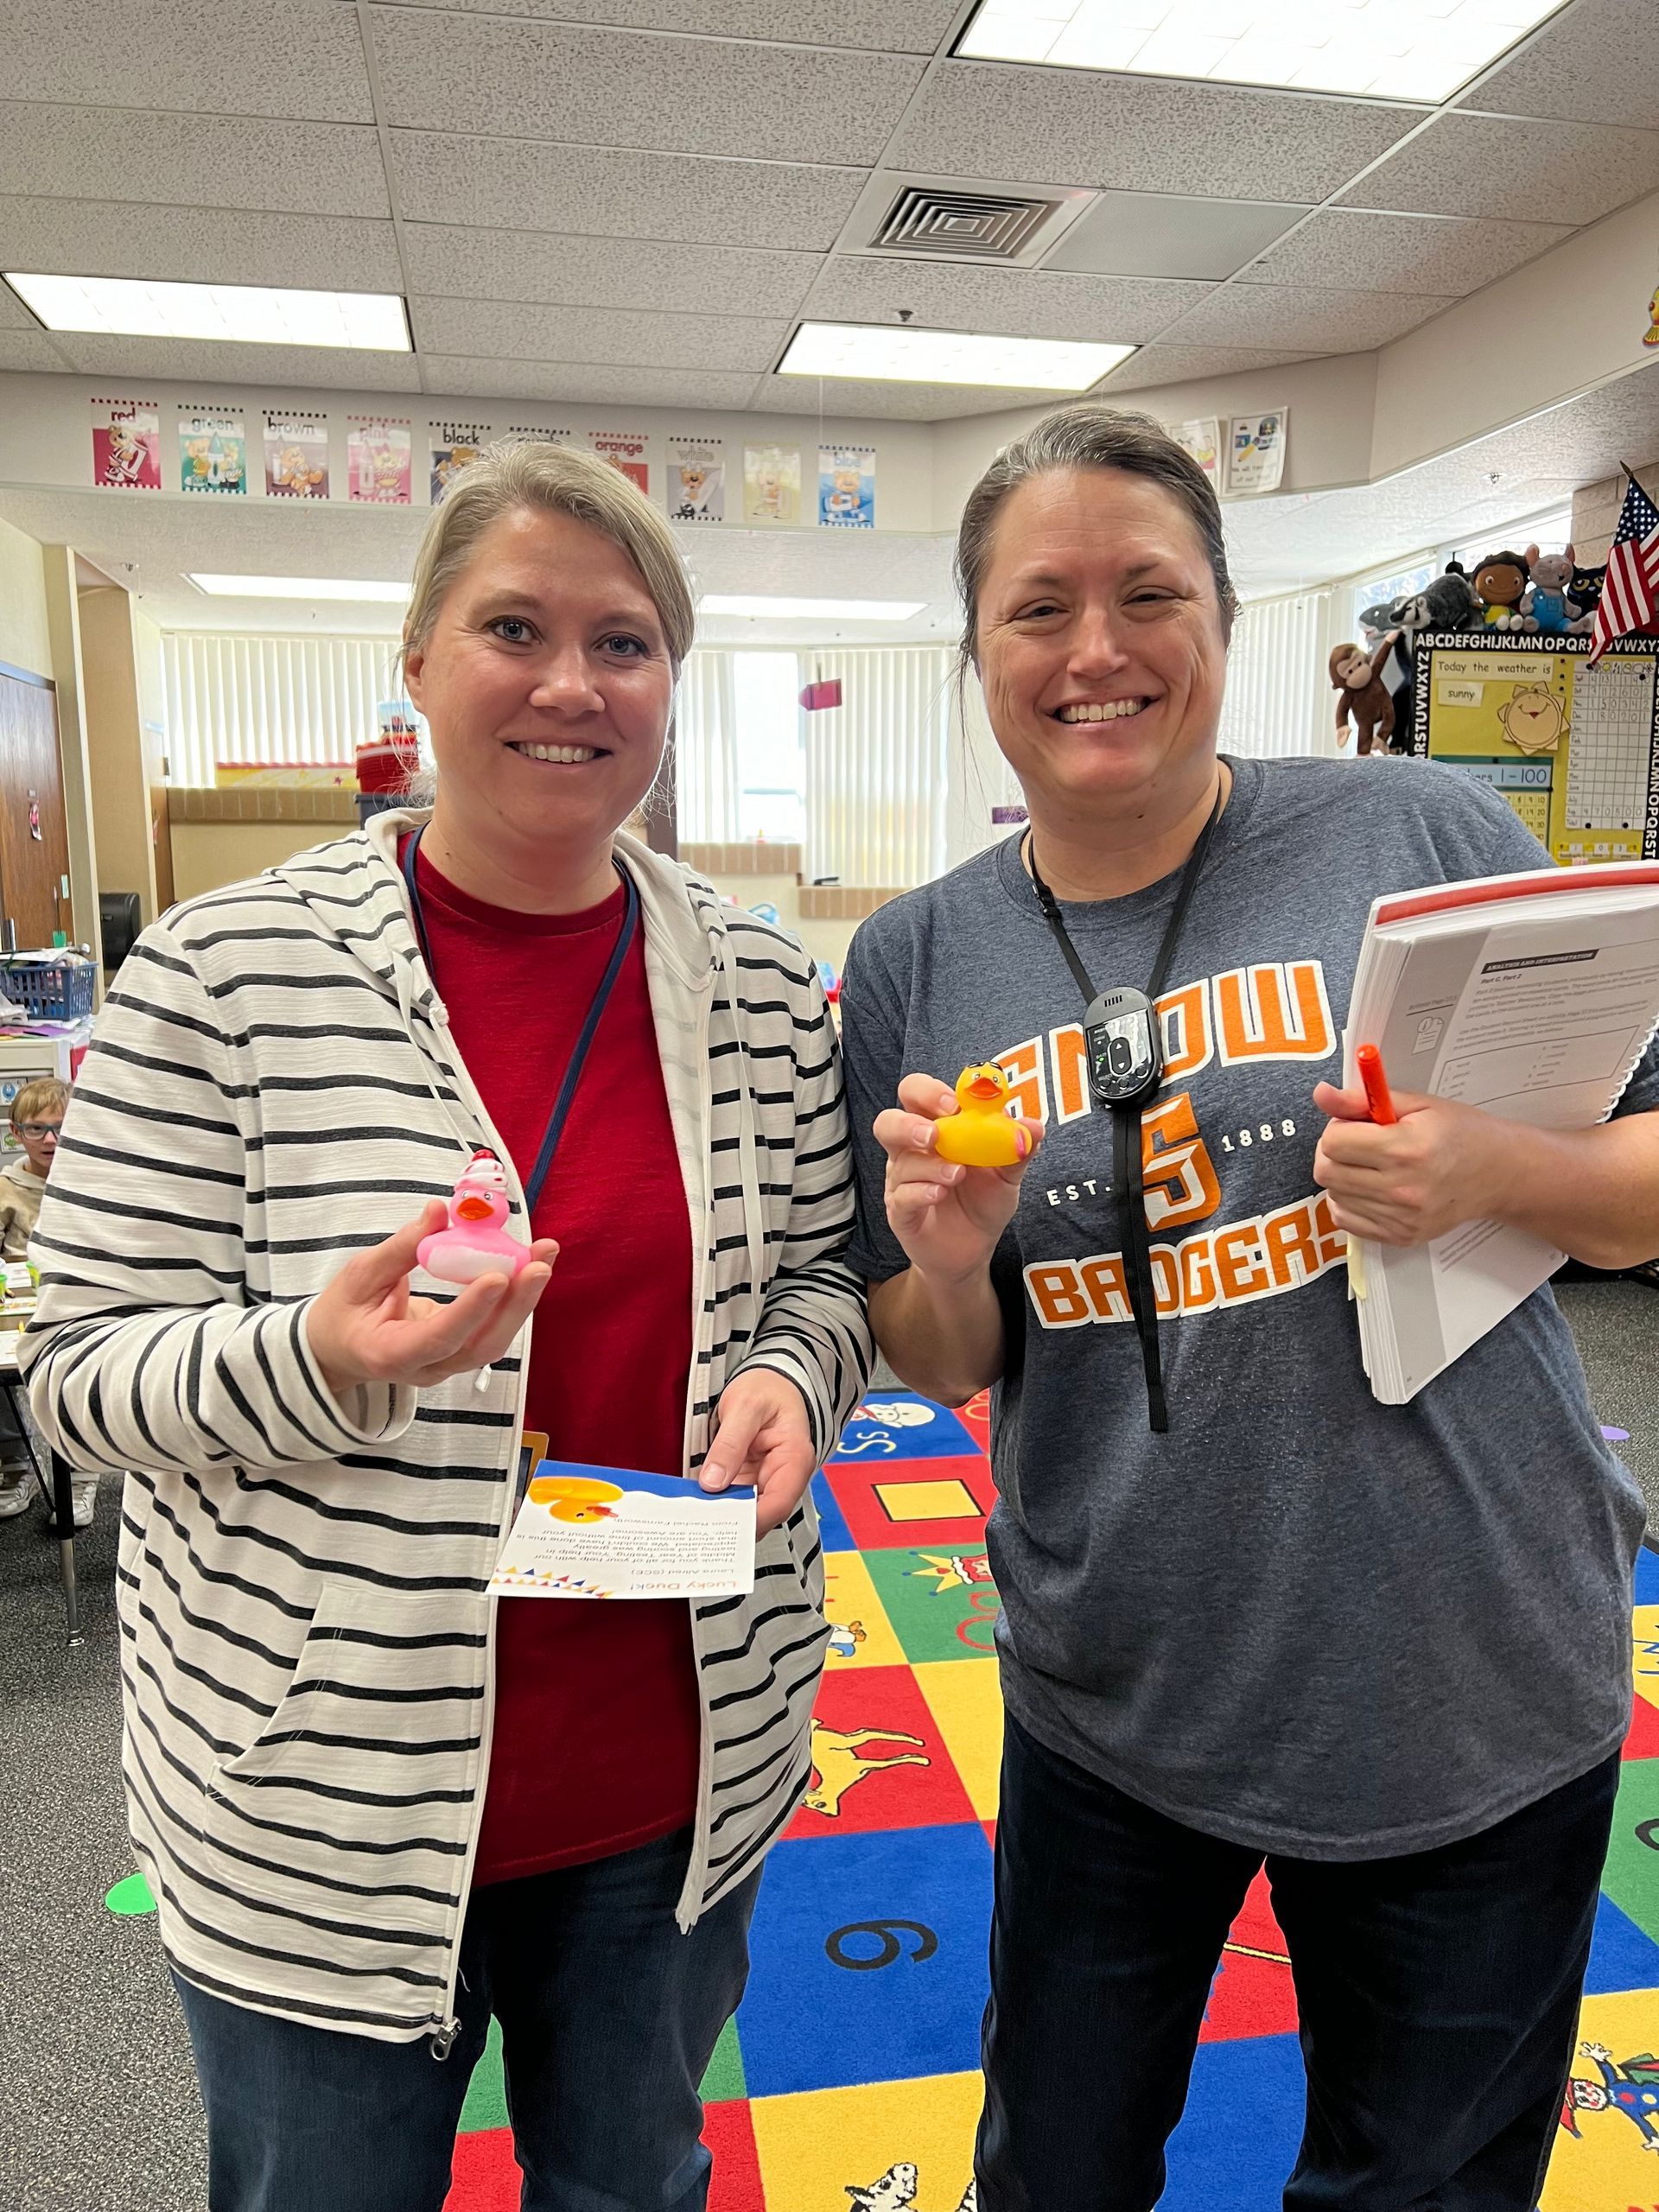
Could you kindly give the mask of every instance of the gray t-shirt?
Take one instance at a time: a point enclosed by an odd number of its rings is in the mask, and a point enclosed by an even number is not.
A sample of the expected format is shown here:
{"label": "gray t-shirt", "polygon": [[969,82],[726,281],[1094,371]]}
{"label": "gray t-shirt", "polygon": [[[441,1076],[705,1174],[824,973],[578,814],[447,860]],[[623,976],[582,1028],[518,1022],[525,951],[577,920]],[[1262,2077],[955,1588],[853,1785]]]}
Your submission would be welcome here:
{"label": "gray t-shirt", "polygon": [[[1007,1334],[1007,1370],[993,1398],[991,1560],[1004,1605],[998,1636],[1007,1707],[1038,1739],[1179,1821],[1255,1848],[1327,1860],[1403,1854],[1474,1834],[1582,1773],[1618,1748],[1629,1717],[1630,1569],[1645,1518],[1640,1492],[1601,1437],[1569,1332],[1546,1288],[1402,1408],[1376,1403],[1363,1375],[1338,1236],[1313,1179],[1316,1081],[1340,1077],[1340,1036],[1369,906],[1381,893],[1541,865],[1546,856],[1502,799],[1474,779],[1423,763],[1241,760],[1179,942],[1164,1001],[1167,1080],[1145,1115],[1155,1146],[1147,1197],[1158,1276],[1170,1433],[1150,1432],[1139,1343],[1123,1298],[1108,1116],[1087,1107],[1077,988],[1037,906],[1014,838],[880,910],[858,931],[842,986],[843,1046],[861,1195],[852,1262],[877,1281],[906,1266],[882,1208],[883,1156],[869,1131],[903,1075],[999,1058],[1050,1131],[992,1267]],[[1146,983],[1174,895],[1173,876],[1124,899],[1062,909],[1096,988]],[[1659,1109],[1659,1050],[1649,1051],[1619,1110]]]}

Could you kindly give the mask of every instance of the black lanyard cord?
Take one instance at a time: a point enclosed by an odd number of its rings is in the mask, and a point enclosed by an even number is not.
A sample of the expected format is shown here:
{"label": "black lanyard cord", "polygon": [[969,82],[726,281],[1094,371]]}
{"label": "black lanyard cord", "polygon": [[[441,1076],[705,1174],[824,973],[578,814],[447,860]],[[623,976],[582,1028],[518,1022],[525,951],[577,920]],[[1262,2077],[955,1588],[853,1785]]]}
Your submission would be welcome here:
{"label": "black lanyard cord", "polygon": [[[556,1154],[601,1017],[611,997],[636,933],[639,910],[639,890],[628,872],[614,862],[626,890],[625,909],[608,963],[594,993],[552,1108],[537,1156],[524,1186],[527,1228]],[[416,860],[421,833],[418,829],[408,840],[400,864],[408,891],[416,934],[429,976],[434,970],[416,876]]]}
{"label": "black lanyard cord", "polygon": [[[1113,1186],[1118,1195],[1126,1288],[1141,1350],[1151,1429],[1163,1434],[1169,1427],[1158,1334],[1155,1289],[1145,1210],[1141,1112],[1161,1079],[1161,1046],[1155,1003],[1165,985],[1179,938],[1224,800],[1225,783],[1219,779],[1214,806],[1185,863],[1155,960],[1146,997],[1151,1003],[1150,1070],[1139,1093],[1131,1099],[1109,1101],[1112,1119]],[[1092,1015],[1099,995],[1065,928],[1058,903],[1039,872],[1032,833],[1027,833],[1027,862],[1037,899]]]}

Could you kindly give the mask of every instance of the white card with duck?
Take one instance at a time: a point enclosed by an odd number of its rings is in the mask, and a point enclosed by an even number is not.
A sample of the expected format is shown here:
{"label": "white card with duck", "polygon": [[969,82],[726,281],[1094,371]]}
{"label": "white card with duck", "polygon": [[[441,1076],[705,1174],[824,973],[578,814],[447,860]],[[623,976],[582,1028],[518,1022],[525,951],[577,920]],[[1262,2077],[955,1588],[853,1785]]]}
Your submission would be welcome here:
{"label": "white card with duck", "polygon": [[500,1595],[585,1599],[696,1599],[748,1593],[753,1587],[756,1531],[753,1488],[707,1493],[692,1479],[543,1459],[533,1469],[523,1503],[488,1586]]}

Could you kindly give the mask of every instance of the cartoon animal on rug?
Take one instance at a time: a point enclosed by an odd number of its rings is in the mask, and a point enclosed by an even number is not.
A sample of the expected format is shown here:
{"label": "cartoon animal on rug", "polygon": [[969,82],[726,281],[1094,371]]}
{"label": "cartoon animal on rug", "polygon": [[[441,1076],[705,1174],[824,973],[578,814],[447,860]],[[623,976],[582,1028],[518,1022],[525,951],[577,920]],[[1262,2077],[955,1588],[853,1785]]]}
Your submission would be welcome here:
{"label": "cartoon animal on rug", "polygon": [[866,1419],[893,1427],[918,1427],[931,1424],[937,1417],[937,1410],[932,1406],[905,1401],[866,1401],[858,1409],[855,1418]]}
{"label": "cartoon animal on rug", "polygon": [[1370,755],[1375,742],[1384,747],[1395,727],[1395,708],[1379,672],[1392,646],[1389,639],[1370,658],[1354,643],[1344,643],[1331,650],[1328,664],[1330,682],[1338,693],[1335,725],[1339,734],[1345,734],[1351,715],[1355,728],[1357,752],[1362,756]]}
{"label": "cartoon animal on rug", "polygon": [[1567,2084],[1559,2124],[1565,2131],[1581,2139],[1576,2116],[1584,2112],[1617,2110],[1624,2113],[1637,2128],[1646,2150],[1659,2152],[1659,2059],[1649,2053],[1639,2053],[1622,2062],[1614,2062],[1607,2046],[1586,2041],[1580,2046],[1583,2055],[1596,2063],[1601,2079],[1596,2082],[1573,2074]]}
{"label": "cartoon animal on rug", "polygon": [[858,1647],[868,1640],[868,1632],[861,1622],[855,1621],[842,1624],[829,1622],[830,1634],[827,1648],[830,1653],[849,1661],[855,1656]]}
{"label": "cartoon animal on rug", "polygon": [[[867,2186],[847,2184],[845,2191],[859,2212],[899,2212],[915,2204],[919,2181],[918,2167],[909,2161],[893,2164],[876,2182]],[[956,2212],[977,2212],[976,2179],[970,2178]]]}
{"label": "cartoon animal on rug", "polygon": [[872,1742],[897,1742],[921,1745],[925,1740],[902,1732],[878,1727],[849,1731],[834,1730],[815,1718],[811,1723],[810,1757],[817,1782],[802,1800],[806,1808],[830,1818],[838,1818],[845,1795],[871,1772],[903,1765],[930,1766],[932,1761],[917,1751],[884,1758],[861,1758],[861,1746]]}
{"label": "cartoon animal on rug", "polygon": [[1556,752],[1567,720],[1564,706],[1546,683],[1516,684],[1510,700],[1498,711],[1497,717],[1509,742],[1528,756]]}
{"label": "cartoon animal on rug", "polygon": [[956,1588],[990,1587],[995,1586],[988,1558],[984,1554],[936,1555],[923,1552],[914,1554],[924,1560],[924,1566],[907,1572],[915,1579],[934,1579],[937,1596]]}

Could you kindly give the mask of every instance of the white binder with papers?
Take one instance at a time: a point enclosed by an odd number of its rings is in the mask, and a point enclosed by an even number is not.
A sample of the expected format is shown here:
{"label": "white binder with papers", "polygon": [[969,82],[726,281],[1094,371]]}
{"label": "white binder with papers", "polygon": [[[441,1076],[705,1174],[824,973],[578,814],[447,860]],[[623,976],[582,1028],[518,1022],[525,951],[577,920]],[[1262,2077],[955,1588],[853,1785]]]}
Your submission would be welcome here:
{"label": "white binder with papers", "polygon": [[[1510,1120],[1564,1129],[1589,1128],[1610,1116],[1659,1026],[1659,862],[1637,861],[1479,879],[1382,899],[1374,903],[1357,971],[1344,1041],[1345,1084],[1355,1087],[1354,1052],[1361,1042],[1376,1043],[1393,1089],[1462,1101]],[[1485,1220],[1470,1222],[1426,1245],[1400,1249],[1362,1238],[1354,1277],[1364,1366],[1379,1402],[1403,1405],[1548,1279],[1567,1255],[1528,1232]]]}

